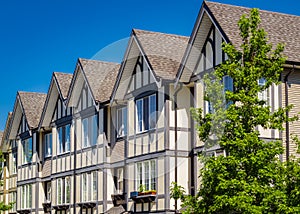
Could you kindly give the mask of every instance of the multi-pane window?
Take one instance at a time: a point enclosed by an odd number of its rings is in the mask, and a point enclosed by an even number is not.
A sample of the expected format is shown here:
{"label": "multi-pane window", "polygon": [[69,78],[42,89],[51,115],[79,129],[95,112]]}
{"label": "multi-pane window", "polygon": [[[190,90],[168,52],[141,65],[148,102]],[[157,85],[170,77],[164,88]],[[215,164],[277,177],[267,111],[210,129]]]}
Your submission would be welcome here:
{"label": "multi-pane window", "polygon": [[96,145],[97,144],[98,136],[98,116],[96,115],[93,116],[88,118],[83,119],[82,122],[82,147],[84,148]]}
{"label": "multi-pane window", "polygon": [[122,107],[124,108],[119,108],[117,111],[117,137],[123,137],[127,135],[127,107]]}
{"label": "multi-pane window", "polygon": [[137,163],[136,166],[137,170],[136,179],[137,183],[136,184],[138,189],[142,184],[144,186],[146,190],[156,190],[156,161],[154,160],[149,160],[151,161],[146,161]]}
{"label": "multi-pane window", "polygon": [[82,201],[85,202],[92,201],[96,201],[97,199],[97,173],[95,170],[94,172],[88,173],[86,173],[82,174]]}
{"label": "multi-pane window", "polygon": [[58,150],[57,154],[60,154],[71,151],[70,150],[70,124],[67,125],[59,128],[58,129],[57,140]]}
{"label": "multi-pane window", "polygon": [[57,202],[59,205],[62,204],[69,204],[70,202],[70,190],[71,188],[70,177],[66,177],[64,178],[59,178],[57,181]]}
{"label": "multi-pane window", "polygon": [[154,129],[156,125],[156,112],[157,108],[156,101],[156,94],[149,96],[136,100],[137,122],[137,131],[140,132],[146,131],[150,129]]}
{"label": "multi-pane window", "polygon": [[21,187],[21,208],[23,209],[27,209],[32,207],[32,185],[25,185]]}
{"label": "multi-pane window", "polygon": [[44,139],[44,155],[45,153],[44,157],[46,157],[44,158],[51,157],[52,153],[52,133],[48,133],[50,134],[45,134]]}
{"label": "multi-pane window", "polygon": [[28,139],[22,141],[22,151],[23,149],[22,158],[22,164],[30,163],[32,160],[33,151],[32,142],[32,138],[28,138]]}

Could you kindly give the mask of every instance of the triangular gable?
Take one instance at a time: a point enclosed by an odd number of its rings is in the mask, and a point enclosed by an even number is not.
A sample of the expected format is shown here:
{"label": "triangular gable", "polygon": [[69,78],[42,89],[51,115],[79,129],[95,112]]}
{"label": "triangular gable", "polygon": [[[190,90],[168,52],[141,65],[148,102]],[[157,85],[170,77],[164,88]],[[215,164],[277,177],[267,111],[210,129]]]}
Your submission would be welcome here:
{"label": "triangular gable", "polygon": [[79,58],[73,78],[70,90],[69,97],[68,106],[76,107],[80,107],[80,99],[84,100],[83,103],[82,108],[89,107],[91,106],[91,104],[98,108],[100,104],[104,104],[110,101],[111,96],[113,87],[115,83],[120,66],[121,65],[117,63],[107,62],[96,60],[91,60]]}
{"label": "triangular gable", "polygon": [[132,86],[134,83],[134,77],[136,74],[136,68],[138,64],[143,64],[143,71],[149,72],[148,79],[149,77],[149,82],[154,83],[159,87],[161,83],[158,78],[153,71],[151,67],[148,59],[143,49],[140,45],[134,33],[132,33],[125,54],[120,70],[118,74],[116,82],[113,90],[111,102],[118,101],[123,101],[125,96],[129,91],[133,90]]}
{"label": "triangular gable", "polygon": [[182,61],[182,65],[179,70],[177,75],[176,84],[179,82],[183,82],[188,83],[193,74],[199,73],[202,70],[207,70],[221,63],[224,59],[222,48],[222,42],[229,42],[227,37],[214,18],[208,8],[205,2],[204,2],[201,8],[192,32],[189,43]]}
{"label": "triangular gable", "polygon": [[18,92],[17,94],[12,117],[9,132],[9,139],[15,139],[15,138],[18,134],[38,128],[43,108],[46,98],[46,94],[40,93],[22,92]]}
{"label": "triangular gable", "polygon": [[72,74],[68,74],[64,73],[54,72],[51,80],[45,104],[41,118],[40,125],[39,123],[39,128],[44,127],[49,127],[49,126],[53,119],[53,115],[55,115],[57,105],[58,101],[62,107],[66,109],[66,102],[67,96],[71,82],[72,76]]}

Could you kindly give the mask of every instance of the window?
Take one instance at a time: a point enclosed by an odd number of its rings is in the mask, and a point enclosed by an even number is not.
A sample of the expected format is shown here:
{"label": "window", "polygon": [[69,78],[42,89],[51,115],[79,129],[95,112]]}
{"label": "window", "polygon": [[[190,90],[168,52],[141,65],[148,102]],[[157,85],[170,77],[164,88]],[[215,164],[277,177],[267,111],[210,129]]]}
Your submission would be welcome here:
{"label": "window", "polygon": [[127,135],[127,107],[124,107],[117,110],[117,137],[123,137]]}
{"label": "window", "polygon": [[14,212],[16,211],[16,206],[17,196],[17,192],[12,192],[11,197],[11,202],[13,203],[12,206],[12,210],[11,208],[12,212]]}
{"label": "window", "polygon": [[13,153],[12,154],[12,174],[16,174],[17,172],[17,153],[15,152]]}
{"label": "window", "polygon": [[97,199],[97,173],[95,170],[94,172],[88,173],[86,173],[82,174],[82,201],[85,202],[92,201],[96,201]]}
{"label": "window", "polygon": [[49,202],[51,202],[51,182],[47,182],[46,185],[46,200]]}
{"label": "window", "polygon": [[31,162],[32,160],[33,149],[32,144],[32,138],[28,138],[30,139],[23,140],[22,143],[23,154],[22,155],[22,164],[26,164]]}
{"label": "window", "polygon": [[118,170],[117,168],[117,192],[119,193],[123,193],[124,186],[123,181],[124,178],[123,173],[123,168],[119,168]]}
{"label": "window", "polygon": [[96,145],[97,144],[98,136],[98,116],[96,115],[93,116],[88,118],[83,119],[82,122],[82,147],[84,148]]}
{"label": "window", "polygon": [[48,158],[46,157],[51,157],[52,153],[52,133],[48,133],[50,134],[45,134],[44,139],[45,156],[43,157]]}
{"label": "window", "polygon": [[[223,77],[224,93],[227,91],[233,91],[233,79],[229,76],[227,75]],[[227,101],[226,104],[226,108],[228,108],[232,103],[232,101]]]}
{"label": "window", "polygon": [[[258,93],[258,96],[259,100],[265,101],[267,106],[269,103],[269,90],[267,89],[264,90]],[[258,80],[259,87],[260,85],[261,87],[265,85],[266,83],[266,79],[264,78],[262,78]]]}
{"label": "window", "polygon": [[31,208],[32,206],[32,186],[30,185],[25,185],[21,187],[21,197],[22,195],[21,202],[21,208],[24,209]]}
{"label": "window", "polygon": [[60,154],[71,151],[70,150],[70,124],[67,125],[59,128],[58,129],[57,140],[58,150],[57,154]]}
{"label": "window", "polygon": [[137,170],[136,179],[137,183],[136,184],[138,189],[142,184],[144,186],[146,190],[156,190],[156,161],[154,160],[150,160],[152,161],[146,161],[137,163],[136,168],[137,166]]}
{"label": "window", "polygon": [[150,129],[154,129],[156,125],[156,95],[150,95],[152,96],[145,97],[141,99],[136,100],[137,121],[137,128],[138,132],[141,132],[146,131]]}
{"label": "window", "polygon": [[90,200],[95,201],[97,200],[97,172],[92,172],[92,183],[91,181],[92,185],[92,199]]}
{"label": "window", "polygon": [[70,190],[71,188],[70,177],[66,177],[64,178],[59,178],[57,181],[57,202],[59,205],[62,204],[69,204],[70,202]]}

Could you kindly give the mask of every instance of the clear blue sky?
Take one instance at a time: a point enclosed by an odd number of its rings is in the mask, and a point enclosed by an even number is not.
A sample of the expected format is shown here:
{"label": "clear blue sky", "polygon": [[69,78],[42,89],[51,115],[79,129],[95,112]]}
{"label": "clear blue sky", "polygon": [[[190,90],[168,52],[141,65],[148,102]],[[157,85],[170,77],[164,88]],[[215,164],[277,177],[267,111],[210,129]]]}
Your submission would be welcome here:
{"label": "clear blue sky", "polygon": [[[20,1],[18,0],[0,1],[0,60],[1,66],[0,91],[0,131],[4,128],[7,112],[12,111],[17,90],[26,91],[47,92],[51,76],[53,71],[59,71],[73,73],[77,57],[91,58],[101,49],[114,42],[129,36],[132,28],[136,28],[177,34],[189,36],[203,0],[153,0],[149,1],[133,0],[112,0],[108,1],[100,0],[68,0],[47,0],[43,1],[37,0]],[[256,7],[267,10],[300,15],[300,2],[296,0],[287,0],[283,1],[275,0],[251,0],[217,0],[215,1],[250,7]],[[121,50],[107,51],[107,58],[100,54],[103,60],[120,61],[123,55],[122,47]]]}

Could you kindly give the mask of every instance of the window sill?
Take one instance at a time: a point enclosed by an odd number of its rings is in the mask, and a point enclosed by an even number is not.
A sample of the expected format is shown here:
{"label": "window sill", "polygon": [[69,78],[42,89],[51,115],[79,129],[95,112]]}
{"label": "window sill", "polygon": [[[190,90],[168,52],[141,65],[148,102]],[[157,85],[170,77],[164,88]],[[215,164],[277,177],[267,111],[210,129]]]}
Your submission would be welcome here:
{"label": "window sill", "polygon": [[58,158],[66,156],[70,154],[70,151],[62,153],[61,153],[57,155]]}
{"label": "window sill", "polygon": [[156,128],[153,128],[151,129],[139,132],[136,133],[136,135],[141,135],[149,133],[154,133],[156,130]]}
{"label": "window sill", "polygon": [[84,151],[98,147],[97,146],[97,144],[93,145],[87,146],[86,147],[82,147],[83,152]]}

